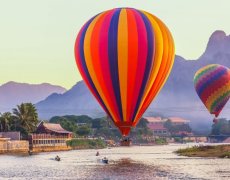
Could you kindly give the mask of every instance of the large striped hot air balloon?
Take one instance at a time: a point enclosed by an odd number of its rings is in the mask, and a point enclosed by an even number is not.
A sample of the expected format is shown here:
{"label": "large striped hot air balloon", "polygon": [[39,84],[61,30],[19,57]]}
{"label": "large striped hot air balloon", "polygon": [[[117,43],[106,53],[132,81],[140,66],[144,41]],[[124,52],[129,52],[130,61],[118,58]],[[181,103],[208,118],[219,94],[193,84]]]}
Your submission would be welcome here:
{"label": "large striped hot air balloon", "polygon": [[147,12],[131,8],[118,8],[106,11],[99,14],[90,19],[81,29],[77,37],[75,45],[75,56],[77,65],[83,79],[92,93],[96,98],[102,107],[115,124],[120,130],[123,136],[128,135],[131,127],[135,126],[153,99],[159,92],[168,77],[174,62],[174,46],[172,37],[166,26],[155,16]]}
{"label": "large striped hot air balloon", "polygon": [[215,117],[219,117],[218,116],[230,97],[230,70],[226,67],[221,65],[215,64],[211,64],[202,68],[197,71],[194,77],[194,83],[196,91],[201,100],[210,113],[215,115]]}

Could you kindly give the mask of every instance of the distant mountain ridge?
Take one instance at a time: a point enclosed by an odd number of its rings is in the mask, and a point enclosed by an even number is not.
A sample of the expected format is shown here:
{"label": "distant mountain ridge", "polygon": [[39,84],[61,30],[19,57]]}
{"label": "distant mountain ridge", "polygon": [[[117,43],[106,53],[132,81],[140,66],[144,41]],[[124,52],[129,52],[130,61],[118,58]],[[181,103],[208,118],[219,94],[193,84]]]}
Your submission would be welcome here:
{"label": "distant mountain ridge", "polygon": [[35,84],[21,83],[10,81],[0,86],[0,112],[11,111],[16,105],[21,103],[24,102],[29,102],[36,103],[44,99],[53,93],[63,93],[67,90],[66,89],[60,86],[54,85],[48,84],[50,83]]}
{"label": "distant mountain ridge", "polygon": [[[207,111],[196,94],[193,84],[193,76],[198,69],[208,64],[221,64],[230,67],[230,36],[227,36],[224,31],[216,31],[210,36],[205,52],[196,60],[186,60],[180,56],[176,56],[173,68],[168,80],[156,99],[152,103],[145,114],[148,115],[161,114],[167,116],[179,116],[185,118],[190,119],[193,124],[203,124],[204,126],[211,123],[212,118]],[[83,82],[78,82],[72,89],[61,95],[53,94],[43,101],[40,102],[36,105],[40,116],[44,118],[49,118],[55,115],[60,115],[73,114],[77,115],[84,114],[93,116],[103,115],[104,112],[88,90]],[[226,107],[221,116],[225,117],[229,117],[230,115]]]}

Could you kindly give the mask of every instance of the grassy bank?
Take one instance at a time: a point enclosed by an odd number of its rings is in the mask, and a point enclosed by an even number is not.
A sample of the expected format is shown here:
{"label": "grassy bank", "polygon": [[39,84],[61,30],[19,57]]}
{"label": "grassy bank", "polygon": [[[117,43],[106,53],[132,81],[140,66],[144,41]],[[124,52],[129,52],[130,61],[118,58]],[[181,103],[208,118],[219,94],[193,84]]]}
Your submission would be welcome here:
{"label": "grassy bank", "polygon": [[99,149],[107,147],[106,143],[103,140],[99,139],[73,139],[71,140],[70,140],[66,142],[67,146],[69,146],[73,149]]}
{"label": "grassy bank", "polygon": [[230,145],[220,145],[216,146],[194,146],[189,148],[181,149],[177,150],[176,153],[183,156],[194,157],[211,157],[226,158],[230,158]]}

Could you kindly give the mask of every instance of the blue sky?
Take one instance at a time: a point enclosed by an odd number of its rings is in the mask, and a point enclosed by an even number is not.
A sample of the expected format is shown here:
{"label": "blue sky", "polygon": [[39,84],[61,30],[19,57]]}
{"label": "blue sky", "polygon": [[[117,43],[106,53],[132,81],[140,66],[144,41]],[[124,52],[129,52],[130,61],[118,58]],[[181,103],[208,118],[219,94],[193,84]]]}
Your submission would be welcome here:
{"label": "blue sky", "polygon": [[179,0],[39,0],[35,1],[31,0],[0,0],[0,84],[10,81],[33,83],[39,83],[46,82],[63,86],[69,88],[81,79],[75,64],[73,49],[76,36],[82,25],[92,16],[102,11],[116,7],[132,7],[145,10],[159,17],[169,28],[174,38],[176,49],[176,54],[180,55],[187,59],[196,59],[201,55],[205,48],[211,34],[216,30],[224,30],[228,35],[230,32],[230,25],[229,21],[230,15],[230,0],[195,0],[191,1]]}

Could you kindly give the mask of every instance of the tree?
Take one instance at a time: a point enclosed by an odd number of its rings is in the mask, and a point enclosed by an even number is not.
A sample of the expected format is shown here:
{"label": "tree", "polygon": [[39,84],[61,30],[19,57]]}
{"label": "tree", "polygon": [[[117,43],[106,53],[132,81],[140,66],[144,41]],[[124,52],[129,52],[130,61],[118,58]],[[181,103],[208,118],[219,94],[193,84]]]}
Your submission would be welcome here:
{"label": "tree", "polygon": [[219,118],[221,119],[218,119],[218,122],[212,125],[212,129],[211,134],[214,135],[229,135],[230,133],[230,121],[227,120],[223,118]]}
{"label": "tree", "polygon": [[95,118],[97,119],[93,119],[92,122],[92,128],[97,129],[99,129],[107,127],[108,128],[109,127],[109,123],[107,119],[105,118]]}
{"label": "tree", "polygon": [[175,134],[180,131],[192,132],[192,130],[190,126],[188,125],[190,124],[174,124],[170,121],[172,120],[168,120],[164,123],[164,127],[167,128],[170,133],[174,135]]}
{"label": "tree", "polygon": [[77,134],[80,136],[87,136],[91,133],[91,129],[87,126],[81,126],[77,128],[76,133]]}
{"label": "tree", "polygon": [[0,131],[6,132],[7,131],[11,130],[12,122],[12,114],[10,112],[6,112],[2,114],[0,118]]}
{"label": "tree", "polygon": [[13,109],[14,118],[16,122],[17,130],[20,130],[23,136],[26,137],[27,137],[28,134],[34,132],[38,123],[38,116],[37,111],[35,107],[32,103],[23,103],[19,105],[16,106],[18,107]]}
{"label": "tree", "polygon": [[141,118],[136,127],[138,128],[142,128],[147,129],[148,123],[147,119]]}

